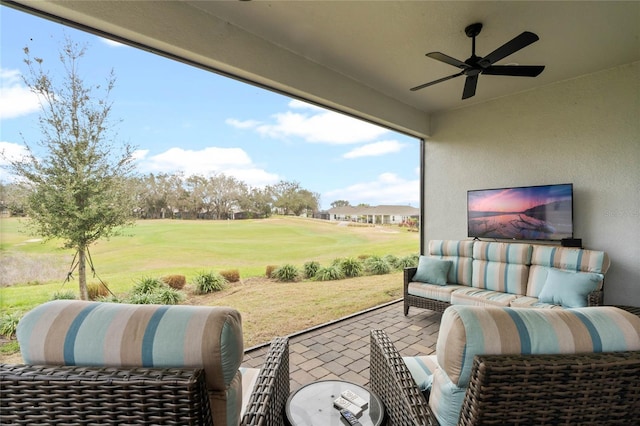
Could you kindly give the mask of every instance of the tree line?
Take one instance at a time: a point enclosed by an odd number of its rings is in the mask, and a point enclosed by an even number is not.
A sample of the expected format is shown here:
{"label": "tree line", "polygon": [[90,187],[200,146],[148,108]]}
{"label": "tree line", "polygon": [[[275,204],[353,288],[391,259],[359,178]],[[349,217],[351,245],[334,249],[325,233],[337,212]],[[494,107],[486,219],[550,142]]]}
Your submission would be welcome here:
{"label": "tree line", "polygon": [[[310,216],[319,210],[321,196],[304,188],[297,181],[282,181],[262,188],[250,186],[234,177],[220,173],[212,176],[195,175],[185,176],[181,173],[160,173],[138,176],[122,177],[123,187],[133,201],[129,208],[131,217],[137,219],[199,219],[222,220],[238,218],[265,218],[273,214],[296,215],[306,214]],[[28,200],[33,187],[18,183],[0,183],[0,212],[14,216],[25,216],[28,211]]]}

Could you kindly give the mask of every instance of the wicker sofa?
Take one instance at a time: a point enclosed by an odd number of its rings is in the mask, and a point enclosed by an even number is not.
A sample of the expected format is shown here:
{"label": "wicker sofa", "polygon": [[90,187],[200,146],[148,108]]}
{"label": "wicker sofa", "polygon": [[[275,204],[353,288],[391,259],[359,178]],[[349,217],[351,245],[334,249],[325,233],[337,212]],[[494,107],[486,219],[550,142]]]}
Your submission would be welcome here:
{"label": "wicker sofa", "polygon": [[402,358],[383,330],[371,330],[371,346],[370,387],[382,398],[389,418],[388,425],[481,425],[494,424],[543,425],[560,424],[583,425],[637,425],[640,410],[640,317],[614,307],[596,307],[556,310],[465,306],[450,306],[443,314],[435,355]]}
{"label": "wicker sofa", "polygon": [[274,338],[262,369],[241,368],[244,351],[240,313],[230,307],[135,305],[74,301],[52,301],[39,306],[26,314],[18,325],[17,335],[25,365],[1,365],[0,370],[1,391],[0,400],[0,422],[11,424],[59,423],[70,424],[109,424],[284,425],[283,408],[289,393],[288,339]]}
{"label": "wicker sofa", "polygon": [[599,306],[603,304],[603,291],[604,275],[608,270],[610,262],[606,252],[526,243],[505,243],[464,240],[431,240],[428,245],[428,252],[420,258],[418,268],[404,268],[404,314],[408,315],[410,306],[442,312],[451,305],[470,305],[512,307],[557,308],[570,307]]}

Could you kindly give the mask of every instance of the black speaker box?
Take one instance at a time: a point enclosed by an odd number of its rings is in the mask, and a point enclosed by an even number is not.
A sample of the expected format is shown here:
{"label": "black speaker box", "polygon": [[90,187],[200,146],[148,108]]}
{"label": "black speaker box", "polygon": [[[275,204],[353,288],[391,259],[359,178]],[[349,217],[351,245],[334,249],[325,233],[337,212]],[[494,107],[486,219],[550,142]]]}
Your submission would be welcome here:
{"label": "black speaker box", "polygon": [[582,246],[582,239],[577,238],[566,238],[561,240],[561,246],[564,247],[574,247],[581,248]]}

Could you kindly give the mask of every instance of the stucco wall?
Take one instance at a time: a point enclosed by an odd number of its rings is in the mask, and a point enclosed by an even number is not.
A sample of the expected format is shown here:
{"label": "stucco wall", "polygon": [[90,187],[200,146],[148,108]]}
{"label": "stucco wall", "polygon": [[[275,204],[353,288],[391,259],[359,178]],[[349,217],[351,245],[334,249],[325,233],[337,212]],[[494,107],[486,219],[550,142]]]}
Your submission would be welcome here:
{"label": "stucco wall", "polygon": [[640,304],[640,62],[555,84],[544,88],[432,116],[433,137],[425,143],[425,239],[466,239],[466,195],[468,189],[477,189],[561,183],[574,183],[574,235],[582,239],[585,248],[603,250],[609,254],[612,264],[605,281],[605,304]]}

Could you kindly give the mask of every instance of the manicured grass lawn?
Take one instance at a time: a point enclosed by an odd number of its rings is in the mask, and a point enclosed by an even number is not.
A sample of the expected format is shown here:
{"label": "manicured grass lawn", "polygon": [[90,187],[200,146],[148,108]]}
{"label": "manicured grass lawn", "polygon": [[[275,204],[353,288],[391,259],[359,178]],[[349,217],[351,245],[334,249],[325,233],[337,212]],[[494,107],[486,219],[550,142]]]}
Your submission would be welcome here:
{"label": "manicured grass lawn", "polygon": [[[188,283],[200,271],[239,270],[242,281],[215,295],[197,296],[192,294],[192,286],[187,285],[188,300],[184,303],[233,306],[242,313],[246,347],[266,342],[275,336],[287,334],[401,297],[402,273],[325,282],[306,281],[295,283],[281,283],[263,279],[267,265],[292,264],[300,268],[308,261],[317,261],[326,267],[336,258],[391,254],[399,257],[419,253],[419,234],[396,226],[374,227],[351,227],[319,220],[289,217],[275,217],[261,220],[225,221],[191,221],[161,220],[139,221],[134,228],[125,229],[122,235],[98,243],[90,249],[98,275],[115,294],[128,292],[139,278],[177,274],[185,275]],[[0,307],[2,311],[15,310],[25,311],[50,299],[55,291],[77,289],[77,273],[72,282],[61,285],[73,255],[72,251],[59,249],[60,242],[33,242],[34,237],[19,231],[22,227],[16,218],[0,220],[1,239],[0,254],[7,259],[28,259],[25,263],[3,262],[2,268],[22,268],[10,272],[24,278],[23,282],[6,287],[6,280],[0,290]],[[33,272],[48,272],[48,278],[32,277]],[[98,283],[97,279],[88,276],[88,283]]]}

